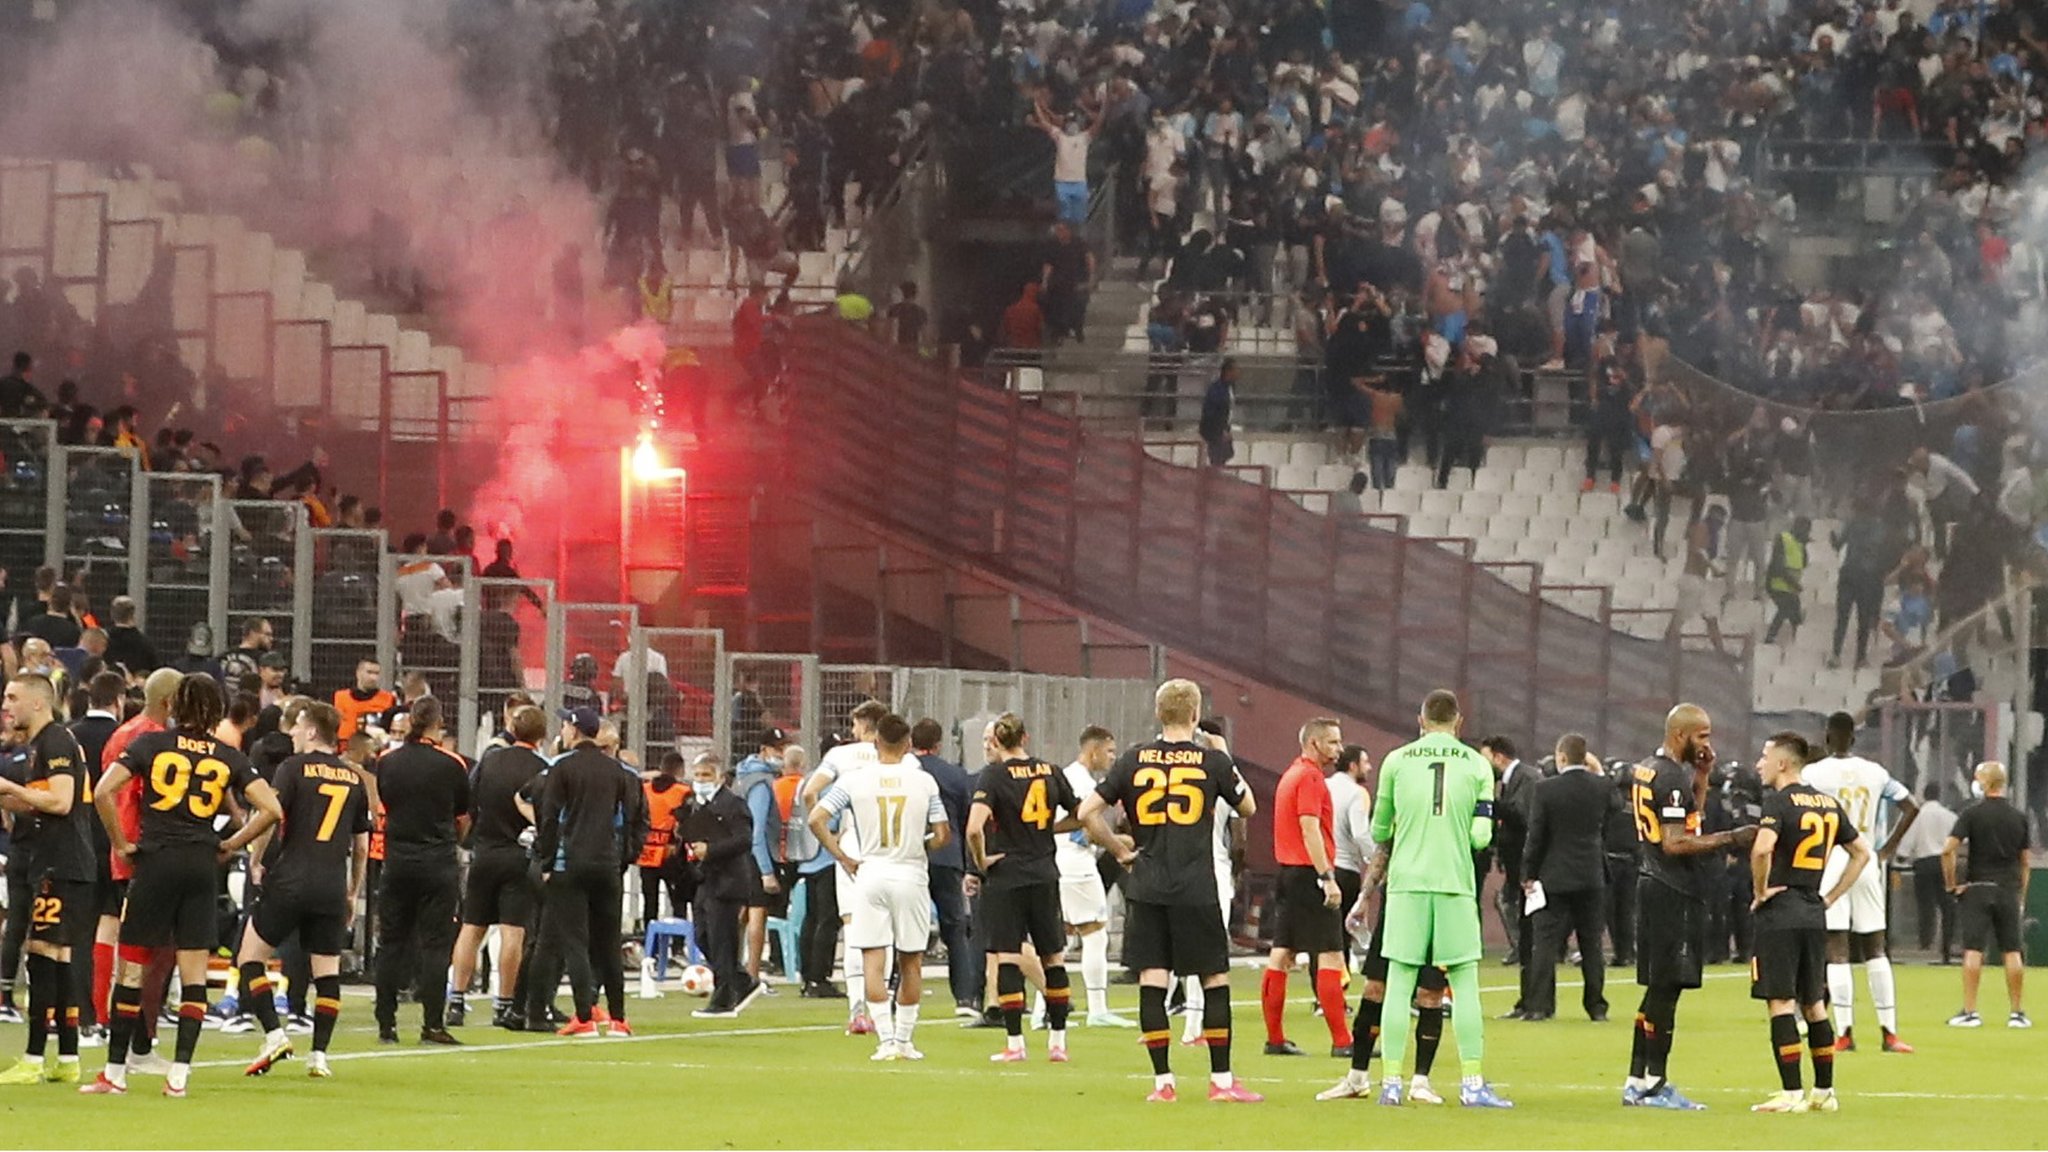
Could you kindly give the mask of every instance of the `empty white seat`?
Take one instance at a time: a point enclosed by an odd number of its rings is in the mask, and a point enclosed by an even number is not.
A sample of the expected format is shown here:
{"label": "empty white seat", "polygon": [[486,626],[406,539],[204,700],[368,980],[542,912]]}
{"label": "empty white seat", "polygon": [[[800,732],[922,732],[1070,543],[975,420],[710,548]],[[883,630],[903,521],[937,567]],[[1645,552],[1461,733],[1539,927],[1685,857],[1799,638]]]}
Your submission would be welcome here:
{"label": "empty white seat", "polygon": [[1594,540],[1590,551],[1591,555],[1614,558],[1617,564],[1638,553],[1637,542],[1634,538],[1625,536],[1621,537],[1609,536]]}
{"label": "empty white seat", "polygon": [[1316,487],[1326,491],[1335,491],[1347,488],[1355,470],[1350,466],[1340,463],[1325,463],[1316,468]]}
{"label": "empty white seat", "polygon": [[1502,501],[1499,493],[1482,491],[1474,491],[1460,494],[1459,511],[1466,514],[1484,517],[1492,515],[1500,511]]}
{"label": "empty white seat", "polygon": [[1529,530],[1530,536],[1554,543],[1563,542],[1571,536],[1571,521],[1568,517],[1552,515],[1539,515],[1531,519]]}
{"label": "empty white seat", "polygon": [[[1392,515],[1414,515],[1420,508],[1420,493],[1396,488],[1378,491],[1377,496],[1378,500],[1377,511]],[[1374,494],[1370,490],[1365,495],[1366,507],[1371,510]]]}
{"label": "empty white seat", "polygon": [[1475,540],[1474,560],[1489,562],[1498,562],[1513,559],[1513,542],[1496,537],[1485,536]]}
{"label": "empty white seat", "polygon": [[1278,467],[1287,463],[1289,446],[1285,441],[1267,440],[1260,440],[1249,443],[1246,463],[1270,467]]}
{"label": "empty white seat", "polygon": [[1488,522],[1485,517],[1468,513],[1460,512],[1449,517],[1447,528],[1450,535],[1476,539],[1487,535]]}
{"label": "empty white seat", "polygon": [[1319,440],[1305,440],[1292,443],[1289,448],[1289,463],[1294,465],[1312,467],[1326,463],[1329,457],[1328,445]]}
{"label": "empty white seat", "polygon": [[1535,445],[1525,449],[1523,466],[1526,470],[1556,472],[1562,469],[1565,464],[1564,450],[1558,447],[1549,445]]}
{"label": "empty white seat", "polygon": [[1557,473],[1525,468],[1515,471],[1512,482],[1513,490],[1519,493],[1541,494],[1552,491]]}
{"label": "empty white seat", "polygon": [[1431,490],[1423,492],[1420,507],[1425,514],[1449,516],[1460,511],[1460,494],[1447,490]]}
{"label": "empty white seat", "polygon": [[1331,497],[1329,493],[1320,491],[1297,493],[1295,498],[1305,509],[1318,514],[1327,513]]}
{"label": "empty white seat", "polygon": [[1418,513],[1409,518],[1408,532],[1410,536],[1434,538],[1447,535],[1448,516]]}
{"label": "empty white seat", "polygon": [[1044,391],[1044,373],[1042,367],[1030,365],[1020,365],[1012,370],[1012,386],[1016,392],[1024,394],[1038,393]]}
{"label": "empty white seat", "polygon": [[1311,466],[1303,466],[1290,464],[1278,467],[1273,474],[1273,487],[1291,491],[1308,491],[1316,489],[1316,470]]}
{"label": "empty white seat", "polygon": [[1574,491],[1554,491],[1539,495],[1540,513],[1551,516],[1574,517],[1579,516],[1579,495]]}
{"label": "empty white seat", "polygon": [[1183,443],[1178,443],[1170,446],[1170,458],[1177,466],[1193,468],[1199,465],[1201,449],[1199,445]]}
{"label": "empty white seat", "polygon": [[1515,492],[1503,495],[1500,504],[1500,513],[1526,517],[1540,514],[1540,500],[1536,494],[1524,492]]}
{"label": "empty white seat", "polygon": [[1667,566],[1666,562],[1653,557],[1637,556],[1626,561],[1624,571],[1624,581],[1646,587],[1652,583],[1662,578]]}
{"label": "empty white seat", "polygon": [[1597,517],[1611,520],[1620,518],[1624,498],[1610,493],[1603,488],[1590,493],[1584,493],[1578,497],[1580,515],[1587,517]]}
{"label": "empty white seat", "polygon": [[1397,470],[1395,484],[1396,488],[1419,490],[1433,487],[1433,474],[1426,465],[1416,464],[1401,464]]}
{"label": "empty white seat", "polygon": [[1489,459],[1488,464],[1480,470],[1475,479],[1475,490],[1481,492],[1504,493],[1512,489],[1513,471],[1496,465]]}
{"label": "empty white seat", "polygon": [[1545,582],[1574,584],[1582,581],[1585,561],[1580,554],[1568,549],[1553,554],[1543,561]]}
{"label": "empty white seat", "polygon": [[1583,568],[1585,582],[1596,584],[1613,585],[1623,581],[1625,572],[1625,558],[1595,552],[1588,556]]}
{"label": "empty white seat", "polygon": [[1489,518],[1487,536],[1508,540],[1514,540],[1527,534],[1529,529],[1529,521],[1527,517],[1508,512]]}

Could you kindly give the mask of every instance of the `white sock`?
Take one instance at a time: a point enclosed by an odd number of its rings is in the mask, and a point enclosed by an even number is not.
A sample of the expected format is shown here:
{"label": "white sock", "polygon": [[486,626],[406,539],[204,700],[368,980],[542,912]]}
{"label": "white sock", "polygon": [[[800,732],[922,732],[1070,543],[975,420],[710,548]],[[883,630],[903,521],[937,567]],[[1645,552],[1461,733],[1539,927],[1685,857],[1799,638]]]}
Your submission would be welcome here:
{"label": "white sock", "polygon": [[173,1088],[182,1089],[187,1086],[190,1070],[189,1064],[174,1062],[167,1076],[167,1083]]}
{"label": "white sock", "polygon": [[266,1034],[266,1042],[273,1045],[284,1042],[287,1038],[287,1032],[281,1027],[273,1030]]}
{"label": "white sock", "polygon": [[1219,1088],[1230,1088],[1235,1082],[1234,1073],[1227,1071],[1222,1072],[1212,1072],[1210,1078],[1213,1086]]}
{"label": "white sock", "polygon": [[122,1087],[126,1086],[127,1069],[125,1065],[108,1064],[102,1071],[102,1075],[112,1084]]}
{"label": "white sock", "polygon": [[1626,1087],[1638,1090],[1647,1090],[1653,1082],[1650,1078],[1631,1076],[1626,1079]]}
{"label": "white sock", "polygon": [[58,1061],[60,1065],[69,1065],[79,1063],[79,1056],[76,1054],[67,1055],[59,1054]]}
{"label": "white sock", "polygon": [[1162,1074],[1155,1074],[1155,1090],[1171,1087],[1175,1085],[1175,1077],[1171,1072]]}
{"label": "white sock", "polygon": [[1826,977],[1830,999],[1833,1003],[1836,1026],[1838,1036],[1849,1032],[1853,1024],[1853,996],[1854,986],[1852,965],[1845,963],[1829,963],[1826,967]]}
{"label": "white sock", "polygon": [[846,992],[850,1012],[858,1009],[864,1004],[864,970],[861,950],[850,945],[846,945],[843,950],[843,963],[845,967]]}
{"label": "white sock", "polygon": [[1097,1015],[1108,1011],[1109,961],[1108,934],[1102,929],[1080,937],[1081,962],[1080,966],[1090,1015]]}
{"label": "white sock", "polygon": [[1886,1032],[1897,1032],[1897,1019],[1894,972],[1888,956],[1877,956],[1866,962],[1867,977],[1874,1010],[1882,1029]]}
{"label": "white sock", "polygon": [[895,1038],[898,1043],[907,1047],[911,1045],[913,1035],[919,1019],[921,1004],[898,1004],[895,1009]]}
{"label": "white sock", "polygon": [[1016,1036],[1006,1036],[1006,1049],[1020,1052],[1025,1050],[1025,1038],[1021,1035]]}
{"label": "white sock", "polygon": [[1199,1037],[1202,1031],[1202,1022],[1205,1004],[1205,994],[1199,977],[1189,976],[1184,978],[1185,984],[1184,1037],[1189,1040]]}
{"label": "white sock", "polygon": [[1048,1031],[1048,1047],[1065,1049],[1067,1043],[1065,1029]]}
{"label": "white sock", "polygon": [[884,1044],[891,1042],[892,1032],[889,1022],[890,1001],[865,1001],[866,1008],[870,1018],[876,1025],[875,1033],[879,1043]]}

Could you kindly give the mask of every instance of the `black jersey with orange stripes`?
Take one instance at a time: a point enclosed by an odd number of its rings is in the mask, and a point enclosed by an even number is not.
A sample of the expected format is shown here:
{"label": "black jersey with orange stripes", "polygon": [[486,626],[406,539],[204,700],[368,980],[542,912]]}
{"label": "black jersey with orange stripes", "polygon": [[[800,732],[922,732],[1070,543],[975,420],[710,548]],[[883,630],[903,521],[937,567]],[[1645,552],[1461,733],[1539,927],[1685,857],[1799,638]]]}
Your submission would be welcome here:
{"label": "black jersey with orange stripes", "polygon": [[141,735],[124,751],[119,762],[140,781],[141,843],[151,849],[180,845],[214,845],[220,842],[215,820],[224,813],[229,794],[240,792],[258,777],[243,753],[211,737],[172,730]]}
{"label": "black jersey with orange stripes", "polygon": [[1800,782],[1766,794],[1759,827],[1776,833],[1766,886],[1785,889],[1757,908],[1756,927],[1821,929],[1826,926],[1822,885],[1828,859],[1836,846],[1854,842],[1860,834],[1836,797]]}
{"label": "black jersey with orange stripes", "polygon": [[334,755],[317,752],[290,757],[276,769],[274,784],[283,814],[283,827],[274,834],[264,860],[263,884],[266,895],[287,896],[308,908],[345,902],[353,836],[371,831],[370,791],[360,771]]}
{"label": "black jersey with orange stripes", "polygon": [[1711,868],[1719,868],[1719,858],[1716,854],[1674,855],[1664,850],[1666,824],[1681,824],[1689,835],[1700,834],[1702,817],[1697,801],[1695,770],[1659,752],[1631,768],[1631,807],[1640,846],[1640,875],[1693,900],[1705,900]]}
{"label": "black jersey with orange stripes", "polygon": [[992,861],[985,882],[997,889],[1058,881],[1054,828],[1062,813],[1073,815],[1080,805],[1063,771],[1048,762],[1030,757],[1020,757],[986,765],[977,781],[972,803],[988,806],[992,816],[984,827],[984,853]]}
{"label": "black jersey with orange stripes", "polygon": [[44,879],[80,882],[97,879],[98,868],[91,830],[98,824],[93,806],[90,780],[77,739],[64,725],[48,722],[28,745],[29,760],[26,766],[26,788],[46,791],[58,777],[72,778],[74,803],[65,815],[34,812],[17,815],[14,826],[16,850],[25,867],[23,873],[36,883]]}

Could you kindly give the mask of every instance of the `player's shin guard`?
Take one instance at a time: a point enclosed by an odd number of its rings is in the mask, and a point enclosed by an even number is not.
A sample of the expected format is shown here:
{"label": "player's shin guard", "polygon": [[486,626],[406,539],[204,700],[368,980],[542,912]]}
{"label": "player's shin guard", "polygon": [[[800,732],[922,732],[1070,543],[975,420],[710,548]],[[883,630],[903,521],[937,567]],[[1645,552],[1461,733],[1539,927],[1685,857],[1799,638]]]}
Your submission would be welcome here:
{"label": "player's shin guard", "polygon": [[52,1012],[60,1058],[66,1061],[76,1061],[79,1054],[79,1038],[80,1016],[79,1007],[74,1001],[76,978],[69,962],[51,961],[55,974],[55,997]]}
{"label": "player's shin guard", "polygon": [[1804,1055],[1796,1016],[1789,1014],[1773,1015],[1770,1021],[1770,1031],[1773,1053],[1781,1080],[1781,1088],[1788,1092],[1798,1092],[1802,1086],[1802,1071],[1801,1062]]}
{"label": "player's shin guard", "polygon": [[1430,1075],[1443,1035],[1444,1008],[1440,1005],[1432,1007],[1417,1007],[1415,1021],[1415,1047],[1414,1074],[1426,1077]]}
{"label": "player's shin guard", "polygon": [[1268,968],[1263,973],[1261,988],[1261,1004],[1268,1044],[1278,1045],[1285,1042],[1284,1017],[1287,986],[1287,971]]}
{"label": "player's shin guard", "polygon": [[92,988],[92,1002],[97,1018],[111,1029],[113,1019],[111,1005],[111,994],[114,980],[116,946],[111,943],[95,942],[93,949]]}
{"label": "player's shin guard", "polygon": [[1227,986],[1215,990],[1216,994],[1206,997],[1203,1009],[1203,1037],[1208,1049],[1212,1076],[1228,1076],[1231,1070],[1232,1011]]}
{"label": "player's shin guard", "polygon": [[1316,995],[1334,1046],[1350,1046],[1353,1042],[1344,1011],[1343,974],[1341,968],[1322,968],[1315,971]]}
{"label": "player's shin guard", "polygon": [[1473,962],[1451,968],[1448,973],[1452,995],[1461,1006],[1471,1005],[1473,1010],[1460,1010],[1454,1014],[1453,1025],[1460,1057],[1464,1082],[1470,1083],[1481,1077],[1484,1052],[1485,1013],[1477,1007],[1481,1004],[1478,964]]}
{"label": "player's shin guard", "polygon": [[1091,1014],[1107,1012],[1110,969],[1108,932],[1102,928],[1080,937],[1081,971],[1086,997],[1087,1011]]}
{"label": "player's shin guard", "polygon": [[254,1015],[266,1034],[276,1031],[281,1027],[275,1004],[274,986],[268,976],[266,967],[263,962],[251,960],[241,963],[239,971],[239,1004]]}
{"label": "player's shin guard", "polygon": [[1166,1007],[1167,989],[1144,985],[1139,988],[1139,1019],[1142,1041],[1148,1052],[1155,1076],[1170,1075],[1170,1045],[1172,1040],[1169,1019]]}
{"label": "player's shin guard", "polygon": [[[1386,1002],[1393,1010],[1382,1014],[1383,1081],[1390,1082],[1398,1080],[1404,1067],[1410,1033],[1408,1007],[1415,993],[1419,972],[1415,966],[1396,961],[1390,962]],[[1470,1003],[1477,1005],[1479,1001],[1475,988]],[[1469,1014],[1462,1010],[1457,1014],[1461,1018]],[[1478,1014],[1476,1007],[1471,1014]]]}
{"label": "player's shin guard", "polygon": [[1049,1032],[1064,1033],[1071,1010],[1071,991],[1068,970],[1065,965],[1048,965],[1044,970],[1045,976],[1046,1022]]}
{"label": "player's shin guard", "polygon": [[26,1016],[27,1039],[26,1055],[34,1059],[40,1059],[45,1055],[48,1036],[52,1028],[52,1015],[55,1009],[56,985],[55,961],[46,956],[31,952],[24,958],[28,982],[28,1010]]}
{"label": "player's shin guard", "polygon": [[314,978],[315,999],[313,1009],[314,1022],[313,1039],[313,1051],[326,1052],[333,1035],[341,1006],[341,980],[338,974]]}
{"label": "player's shin guard", "polygon": [[1362,995],[1352,1026],[1353,1040],[1350,1068],[1362,1074],[1368,1072],[1373,1050],[1380,1036],[1383,1002]]}
{"label": "player's shin guard", "polygon": [[109,1069],[125,1068],[131,1045],[140,1028],[141,992],[139,988],[116,985],[111,991],[107,1065]]}
{"label": "player's shin guard", "polygon": [[200,1037],[208,1005],[206,986],[202,983],[195,986],[189,985],[183,988],[179,1014],[174,1064],[190,1065]]}
{"label": "player's shin guard", "polygon": [[1874,1012],[1882,1029],[1887,1033],[1897,1032],[1896,988],[1893,969],[1888,956],[1875,956],[1866,961],[1866,970]]}
{"label": "player's shin guard", "polygon": [[1653,1081],[1660,1083],[1666,1079],[1669,1055],[1672,1049],[1678,991],[1657,989],[1651,992],[1647,1014],[1649,1023],[1647,1076]]}
{"label": "player's shin guard", "polygon": [[1848,963],[1827,963],[1826,968],[1826,979],[1830,1003],[1833,1007],[1835,1026],[1838,1031],[1846,1033],[1853,1027],[1854,1007],[1853,1003],[1854,993],[1853,966]]}
{"label": "player's shin guard", "polygon": [[997,988],[999,1005],[1004,1019],[1006,1031],[1013,1042],[1022,1039],[1025,1002],[1025,977],[1020,965],[1009,963],[1000,963],[997,972]]}
{"label": "player's shin guard", "polygon": [[1814,1087],[1818,1090],[1825,1091],[1833,1089],[1833,1078],[1835,1054],[1835,1033],[1828,1020],[1809,1021],[1807,1038],[1814,1070]]}

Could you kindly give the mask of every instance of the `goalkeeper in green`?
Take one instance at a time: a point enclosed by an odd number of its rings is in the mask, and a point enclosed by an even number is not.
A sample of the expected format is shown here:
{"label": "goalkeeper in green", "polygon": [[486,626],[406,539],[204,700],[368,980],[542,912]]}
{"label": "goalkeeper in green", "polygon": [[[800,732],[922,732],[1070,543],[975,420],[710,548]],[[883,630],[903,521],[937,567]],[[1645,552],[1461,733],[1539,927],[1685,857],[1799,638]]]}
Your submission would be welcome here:
{"label": "goalkeeper in green", "polygon": [[[1473,854],[1492,843],[1494,778],[1490,763],[1457,737],[1462,724],[1456,695],[1441,689],[1426,697],[1420,715],[1421,737],[1383,759],[1373,814],[1372,838],[1380,846],[1364,884],[1369,891],[1384,870],[1386,885],[1384,953],[1390,965],[1386,1003],[1406,1007],[1414,995],[1420,969],[1431,964],[1445,968],[1458,1010],[1452,1019],[1463,1070],[1460,1098],[1463,1107],[1512,1108],[1483,1078],[1484,1015],[1481,1005],[1478,965],[1483,953]],[[1381,1105],[1403,1104],[1402,1077],[1410,1015],[1404,1010],[1385,1013],[1382,1037],[1384,1060]]]}

